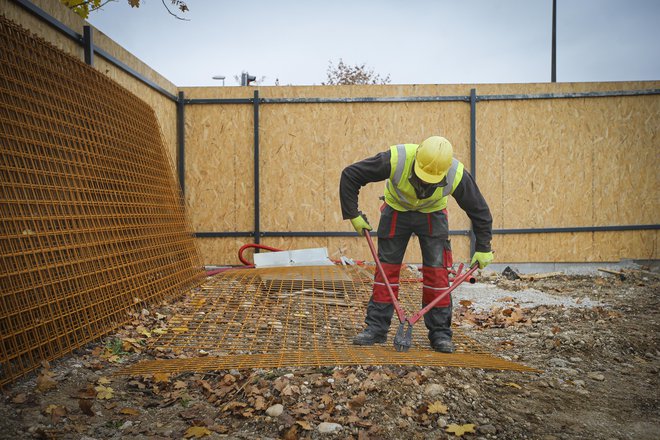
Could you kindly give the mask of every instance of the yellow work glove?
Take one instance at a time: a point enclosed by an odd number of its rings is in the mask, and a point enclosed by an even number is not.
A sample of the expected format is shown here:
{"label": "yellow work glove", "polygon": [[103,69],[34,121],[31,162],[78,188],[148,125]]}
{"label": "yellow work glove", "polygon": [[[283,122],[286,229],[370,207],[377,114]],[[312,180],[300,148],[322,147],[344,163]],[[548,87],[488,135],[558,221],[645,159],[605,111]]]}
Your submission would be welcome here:
{"label": "yellow work glove", "polygon": [[364,215],[365,214],[360,213],[360,215],[350,220],[353,226],[356,231],[360,236],[364,236],[366,230],[371,231],[372,227],[369,225],[368,221]]}
{"label": "yellow work glove", "polygon": [[479,268],[482,269],[489,265],[494,259],[493,251],[489,252],[475,252],[472,258],[471,265],[472,267],[477,261],[479,264]]}

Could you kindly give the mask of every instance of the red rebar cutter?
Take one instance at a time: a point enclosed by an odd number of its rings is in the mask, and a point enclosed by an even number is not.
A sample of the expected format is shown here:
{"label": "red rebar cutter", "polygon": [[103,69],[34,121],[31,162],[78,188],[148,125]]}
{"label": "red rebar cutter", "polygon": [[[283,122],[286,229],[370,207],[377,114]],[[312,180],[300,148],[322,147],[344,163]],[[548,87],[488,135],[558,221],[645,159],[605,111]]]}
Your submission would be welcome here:
{"label": "red rebar cutter", "polygon": [[[453,281],[449,287],[440,295],[411,317],[407,317],[405,312],[393,292],[380,262],[372,240],[368,231],[365,231],[365,236],[378,270],[385,284],[391,298],[399,320],[400,324],[394,339],[394,347],[397,352],[407,352],[410,348],[412,344],[412,333],[413,325],[427,313],[433,307],[463,282],[468,279],[470,283],[476,282],[472,275],[478,267],[478,263],[476,263],[466,272],[461,274],[464,267],[463,263],[460,264],[454,276]],[[407,321],[408,327],[404,328]]]}

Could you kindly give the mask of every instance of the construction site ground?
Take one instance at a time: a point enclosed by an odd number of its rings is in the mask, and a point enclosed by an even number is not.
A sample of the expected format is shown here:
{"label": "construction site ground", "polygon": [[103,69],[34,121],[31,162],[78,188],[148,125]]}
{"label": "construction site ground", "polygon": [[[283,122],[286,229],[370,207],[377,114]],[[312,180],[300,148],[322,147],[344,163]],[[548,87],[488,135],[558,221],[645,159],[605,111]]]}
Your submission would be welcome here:
{"label": "construction site ground", "polygon": [[448,367],[359,366],[233,370],[173,375],[123,376],[115,373],[142,360],[176,358],[177,352],[149,349],[149,341],[160,322],[175,314],[179,303],[165,304],[135,315],[134,320],[116,333],[80,349],[65,358],[43,365],[43,369],[4,388],[0,408],[0,438],[97,439],[169,439],[194,438],[265,439],[285,438],[422,439],[656,439],[660,438],[660,277],[651,273],[626,271],[624,279],[612,273],[601,276],[555,276],[541,279],[509,280],[499,275],[481,279],[475,290],[463,289],[454,298],[455,324],[497,356],[538,369],[537,373]]}

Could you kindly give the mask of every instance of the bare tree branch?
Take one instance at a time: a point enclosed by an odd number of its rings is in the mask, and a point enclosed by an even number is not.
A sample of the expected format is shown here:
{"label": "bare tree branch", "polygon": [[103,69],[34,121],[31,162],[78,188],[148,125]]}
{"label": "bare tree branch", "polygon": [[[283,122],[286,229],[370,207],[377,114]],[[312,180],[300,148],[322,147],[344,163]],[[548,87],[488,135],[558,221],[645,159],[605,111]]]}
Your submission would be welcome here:
{"label": "bare tree branch", "polygon": [[190,19],[188,19],[180,17],[172,12],[170,10],[167,5],[166,6],[165,0],[161,0],[164,7],[165,7],[169,14],[180,20],[185,21],[190,21]]}
{"label": "bare tree branch", "polygon": [[114,2],[118,0],[106,0],[98,6],[96,7],[91,8],[90,11],[95,11],[100,9],[107,4],[111,2]]}

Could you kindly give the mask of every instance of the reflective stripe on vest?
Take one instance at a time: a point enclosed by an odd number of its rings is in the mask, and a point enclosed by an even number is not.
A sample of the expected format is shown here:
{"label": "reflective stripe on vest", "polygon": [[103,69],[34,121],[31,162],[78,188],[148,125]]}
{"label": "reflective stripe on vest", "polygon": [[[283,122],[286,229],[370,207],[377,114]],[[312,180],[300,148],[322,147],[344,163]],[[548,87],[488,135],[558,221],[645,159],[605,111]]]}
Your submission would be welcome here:
{"label": "reflective stripe on vest", "polygon": [[[399,144],[395,147],[397,147],[397,164],[395,172],[392,180],[395,185],[398,185],[405,168],[406,149],[404,144]],[[404,157],[404,160],[399,160]]]}
{"label": "reflective stripe on vest", "polygon": [[443,189],[442,197],[446,197],[450,195],[453,189],[454,180],[459,166],[459,161],[453,157],[451,167],[450,167],[446,176],[447,185]]}

